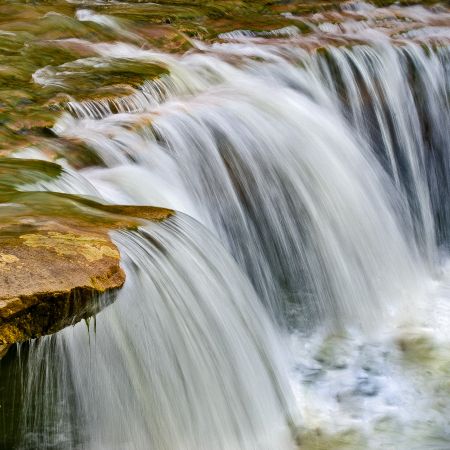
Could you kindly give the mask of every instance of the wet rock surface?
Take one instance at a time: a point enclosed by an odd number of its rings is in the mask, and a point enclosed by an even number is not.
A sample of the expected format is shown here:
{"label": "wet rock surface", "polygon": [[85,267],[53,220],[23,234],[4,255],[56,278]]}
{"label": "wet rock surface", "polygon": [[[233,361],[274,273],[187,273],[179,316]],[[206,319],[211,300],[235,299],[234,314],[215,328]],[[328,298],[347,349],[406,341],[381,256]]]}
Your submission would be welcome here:
{"label": "wet rock surface", "polygon": [[24,234],[11,233],[9,228],[3,229],[0,239],[0,343],[10,343],[52,332],[93,313],[89,304],[96,295],[122,286],[125,280],[125,275],[119,264],[120,258],[118,250],[105,233],[82,229],[68,224],[62,224],[49,220],[40,220],[25,226],[29,230]]}
{"label": "wet rock surface", "polygon": [[52,179],[59,176],[62,170],[58,165],[41,161],[5,159],[0,161],[0,253],[0,344],[8,344],[51,333],[90,316],[114,299],[109,293],[122,286],[126,277],[120,266],[120,254],[110,237],[111,230],[136,228],[144,220],[164,220],[172,215],[173,211],[164,208],[112,205],[105,205],[84,197],[48,192],[18,191],[23,184]]}

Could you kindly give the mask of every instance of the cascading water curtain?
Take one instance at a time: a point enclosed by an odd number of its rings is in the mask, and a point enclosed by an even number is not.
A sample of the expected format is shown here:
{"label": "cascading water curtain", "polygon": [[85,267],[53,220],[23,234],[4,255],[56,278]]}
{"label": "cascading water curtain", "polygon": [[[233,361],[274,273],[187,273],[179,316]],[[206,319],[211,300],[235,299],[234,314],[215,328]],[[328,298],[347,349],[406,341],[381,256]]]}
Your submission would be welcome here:
{"label": "cascading water curtain", "polygon": [[147,225],[137,232],[123,232],[115,235],[128,277],[126,286],[115,303],[105,309],[96,320],[96,326],[87,331],[83,323],[31,344],[26,350],[23,371],[25,382],[22,401],[28,406],[22,411],[19,448],[104,449],[249,449],[260,448],[277,450],[294,448],[294,441],[299,423],[287,381],[287,371],[278,338],[253,289],[232,260],[202,226],[187,217],[179,216],[165,223]]}
{"label": "cascading water curtain", "polygon": [[418,244],[429,263],[436,262],[436,245],[448,245],[448,216],[449,174],[450,110],[448,85],[450,53],[448,46],[422,46],[409,44],[399,47],[379,44],[372,47],[358,46],[350,48],[330,48],[318,56],[315,66],[319,68],[318,72],[333,94],[335,103],[358,133],[368,142],[398,189],[406,196]]}
{"label": "cascading water curtain", "polygon": [[52,130],[59,143],[75,142],[95,155],[96,166],[74,169],[69,149],[58,153],[66,171],[55,181],[23,186],[29,190],[51,190],[91,196],[108,203],[165,206],[179,211],[169,221],[115,234],[128,279],[116,302],[97,315],[95,330],[82,324],[22,346],[20,358],[10,368],[11,378],[24,376],[17,394],[25,406],[10,435],[21,433],[18,448],[197,450],[233,450],[314,448],[399,449],[449,448],[448,413],[450,353],[448,339],[450,270],[447,263],[450,234],[450,70],[449,11],[444,7],[378,7],[354,1],[339,9],[300,16],[289,10],[280,16],[299,24],[270,31],[234,30],[204,41],[189,38],[190,51],[173,53],[150,49],[132,29],[103,13],[101,1],[90,11],[83,6],[69,19],[106,28],[115,40],[60,39],[47,45],[83,49],[79,59],[37,70],[32,80],[43,89],[65,89],[71,82],[107,69],[139,67],[140,73],[160,68],[162,72],[121,95],[82,99],[69,98]]}
{"label": "cascading water curtain", "polygon": [[[252,59],[259,46],[243,46],[234,44],[221,49],[227,55],[239,55],[243,60],[239,69],[213,53],[188,54],[178,59],[144,51],[135,58],[164,60],[172,72],[134,96],[123,99],[123,108],[116,113],[101,108],[94,102],[70,105],[71,116],[66,115],[55,125],[55,132],[64,137],[80,137],[97,151],[110,169],[85,174],[105,194],[105,181],[110,190],[128,191],[128,201],[132,203],[149,197],[148,190],[161,191],[155,184],[137,186],[130,180],[137,167],[148,180],[164,179],[166,191],[181,192],[186,201],[182,207],[216,233],[248,275],[274,318],[285,325],[313,326],[318,320],[335,324],[352,321],[356,313],[358,324],[375,323],[389,304],[401,301],[403,286],[415,284],[422,276],[420,251],[431,260],[435,253],[434,229],[426,181],[418,173],[415,181],[422,184],[424,200],[414,210],[409,207],[407,194],[384,171],[367,136],[355,129],[332,96],[334,89],[323,80],[320,55],[313,58],[302,51],[268,47],[260,51],[263,62]],[[133,53],[133,48],[106,44],[96,50],[109,57]],[[417,208],[427,211],[422,221],[416,217]],[[298,58],[293,65],[287,55]],[[151,196],[153,202],[162,200]]]}

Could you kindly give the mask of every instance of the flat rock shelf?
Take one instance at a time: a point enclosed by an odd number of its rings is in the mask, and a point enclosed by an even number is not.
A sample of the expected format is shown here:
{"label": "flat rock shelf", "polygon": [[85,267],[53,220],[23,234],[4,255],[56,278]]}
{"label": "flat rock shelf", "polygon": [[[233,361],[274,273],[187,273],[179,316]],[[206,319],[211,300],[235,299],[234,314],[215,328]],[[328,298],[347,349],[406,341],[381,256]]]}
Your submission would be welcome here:
{"label": "flat rock shelf", "polygon": [[[162,220],[172,215],[173,211],[160,208],[99,205],[89,200],[62,196],[59,200],[67,217],[33,215],[25,217],[18,214],[0,223],[0,345],[15,343],[55,332],[66,326],[88,318],[110,303],[114,298],[113,292],[125,283],[125,274],[120,265],[120,253],[108,235],[111,230],[135,228],[144,220]],[[73,214],[81,205],[86,208],[84,218]],[[32,193],[22,198],[20,207],[25,207],[29,196],[34,197]],[[51,194],[44,193],[44,198]]]}

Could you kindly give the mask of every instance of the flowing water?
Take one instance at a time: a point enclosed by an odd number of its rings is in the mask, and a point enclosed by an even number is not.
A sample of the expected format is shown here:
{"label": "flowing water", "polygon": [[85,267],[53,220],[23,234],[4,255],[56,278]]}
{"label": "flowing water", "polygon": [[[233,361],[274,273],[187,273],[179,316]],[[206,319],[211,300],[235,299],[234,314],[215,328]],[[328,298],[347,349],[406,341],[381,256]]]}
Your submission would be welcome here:
{"label": "flowing water", "polygon": [[[82,326],[69,329],[31,348],[28,370],[30,374],[54,371],[53,381],[57,386],[57,403],[26,411],[24,428],[32,431],[25,438],[25,448],[47,448],[56,437],[63,448],[101,448],[110,449],[137,448],[186,449],[209,448],[250,449],[256,446],[269,449],[292,448],[291,428],[296,424],[295,412],[288,395],[287,383],[282,374],[283,354],[277,345],[277,338],[251,286],[220,246],[190,219],[180,217],[166,224],[144,227],[138,232],[124,232],[115,237],[122,251],[128,276],[127,284],[116,304],[105,310],[89,346],[89,335]],[[47,379],[37,380],[32,375],[27,386],[27,397],[39,404],[43,391],[47,391]],[[69,412],[76,415],[70,420],[60,420],[51,429],[52,417],[65,418]],[[55,354],[62,358],[54,369],[49,360]]]}
{"label": "flowing water", "polygon": [[[184,34],[189,51],[171,51],[146,44],[143,24],[101,4],[72,2],[70,12],[56,12],[68,27],[94,26],[96,39],[85,33],[46,39],[46,46],[78,52],[78,58],[39,68],[31,75],[36,89],[65,95],[50,102],[58,108],[51,151],[46,141],[23,145],[12,155],[21,158],[54,159],[66,169],[59,179],[21,186],[22,190],[48,190],[89,196],[109,203],[163,206],[179,211],[174,218],[159,224],[150,223],[137,230],[112,234],[122,253],[127,282],[118,299],[95,317],[95,326],[81,324],[21,346],[6,362],[5,373],[21,378],[21,400],[14,403],[13,435],[5,448],[174,449],[450,449],[450,272],[448,258],[450,215],[450,11],[444,7],[379,7],[357,2],[343,4],[340,9],[303,14],[289,7],[277,12],[281,27],[226,30],[210,39]],[[140,79],[132,85],[114,84],[115,71]],[[79,147],[95,162],[79,164]],[[99,40],[100,31],[113,37]],[[138,14],[149,14],[144,3]]]}

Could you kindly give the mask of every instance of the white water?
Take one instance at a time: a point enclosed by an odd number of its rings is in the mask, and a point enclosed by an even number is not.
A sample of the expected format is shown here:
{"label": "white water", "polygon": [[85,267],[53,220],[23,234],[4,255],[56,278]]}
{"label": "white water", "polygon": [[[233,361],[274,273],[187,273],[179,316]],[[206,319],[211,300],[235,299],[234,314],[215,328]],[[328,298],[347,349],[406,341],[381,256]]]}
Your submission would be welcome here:
{"label": "white water", "polygon": [[[88,335],[80,325],[38,345],[35,356],[56,344],[63,369],[54,376],[71,378],[70,388],[59,388],[56,401],[62,407],[60,427],[61,447],[72,448],[77,441],[87,448],[223,449],[289,449],[297,432],[305,448],[331,448],[444,449],[449,447],[449,409],[450,344],[445,332],[450,322],[447,267],[443,262],[448,235],[449,58],[447,12],[432,13],[422,8],[378,9],[356,3],[342,13],[319,14],[304,20],[316,31],[307,37],[281,29],[274,33],[229,32],[214,44],[197,43],[197,49],[184,55],[170,55],[124,43],[83,43],[98,54],[57,68],[44,68],[33,78],[44,85],[62,85],[70,71],[130,59],[162,65],[170,74],[146,83],[130,97],[70,103],[53,130],[60,136],[85,141],[102,159],[106,166],[77,172],[78,182],[64,180],[38,187],[99,196],[112,203],[149,204],[172,207],[193,217],[216,236],[212,239],[197,222],[177,217],[175,224],[151,225],[149,242],[136,234],[117,235],[130,279],[117,302],[99,315],[95,342],[87,345]],[[288,355],[281,351],[280,340],[258,302],[264,304],[273,322],[282,328]],[[290,365],[291,390],[286,386],[285,357]],[[295,399],[303,420],[298,421],[291,400]],[[336,46],[351,41],[352,48]],[[72,397],[75,408],[65,408]]]}
{"label": "white water", "polygon": [[[58,401],[32,410],[24,426],[36,432],[26,436],[26,448],[46,448],[55,438],[66,448],[113,449],[252,449],[256,447],[267,449],[293,448],[292,432],[298,421],[288,389],[282,349],[253,289],[231,259],[208,233],[190,219],[181,216],[162,224],[149,224],[138,232],[124,232],[114,235],[124,258],[123,263],[128,276],[126,286],[115,303],[104,310],[96,321],[95,332],[87,333],[83,324],[46,338],[31,353],[28,369],[32,381],[28,385],[27,397],[40,399],[47,386],[32,376],[45,370],[56,378]],[[73,413],[72,420],[61,420],[52,430],[45,419],[52,416],[64,418]],[[55,367],[48,362],[55,357]]]}
{"label": "white water", "polygon": [[[404,234],[410,223],[398,224],[393,208],[407,208],[369,151],[354,139],[341,116],[311,100],[310,96],[286,87],[284,82],[269,87],[253,74],[257,69],[250,60],[243,71],[212,54],[194,54],[178,61],[169,56],[165,62],[175,74],[165,80],[168,100],[158,104],[143,101],[151,91],[144,92],[142,102],[145,107],[131,113],[108,114],[102,119],[92,119],[96,105],[69,105],[81,118],[65,116],[54,127],[61,136],[82,138],[97,151],[119,176],[100,174],[101,179],[109,178],[114,184],[123,183],[125,193],[133,188],[131,202],[153,201],[135,191],[132,159],[147,179],[166,179],[176,192],[182,192],[190,198],[180,210],[190,213],[216,233],[247,272],[263,299],[279,320],[287,300],[300,306],[303,317],[337,321],[356,316],[358,322],[373,322],[394,297],[400,302],[403,286],[412,284],[422,275],[414,243],[407,244]],[[153,52],[138,52],[129,45],[101,45],[101,53],[117,57],[155,58]],[[321,86],[312,95],[318,97],[324,94]],[[152,127],[140,124],[144,120],[151,122]],[[93,112],[84,117],[84,107]],[[138,126],[138,131],[129,131],[130,126]],[[176,209],[177,204],[165,203]]]}

